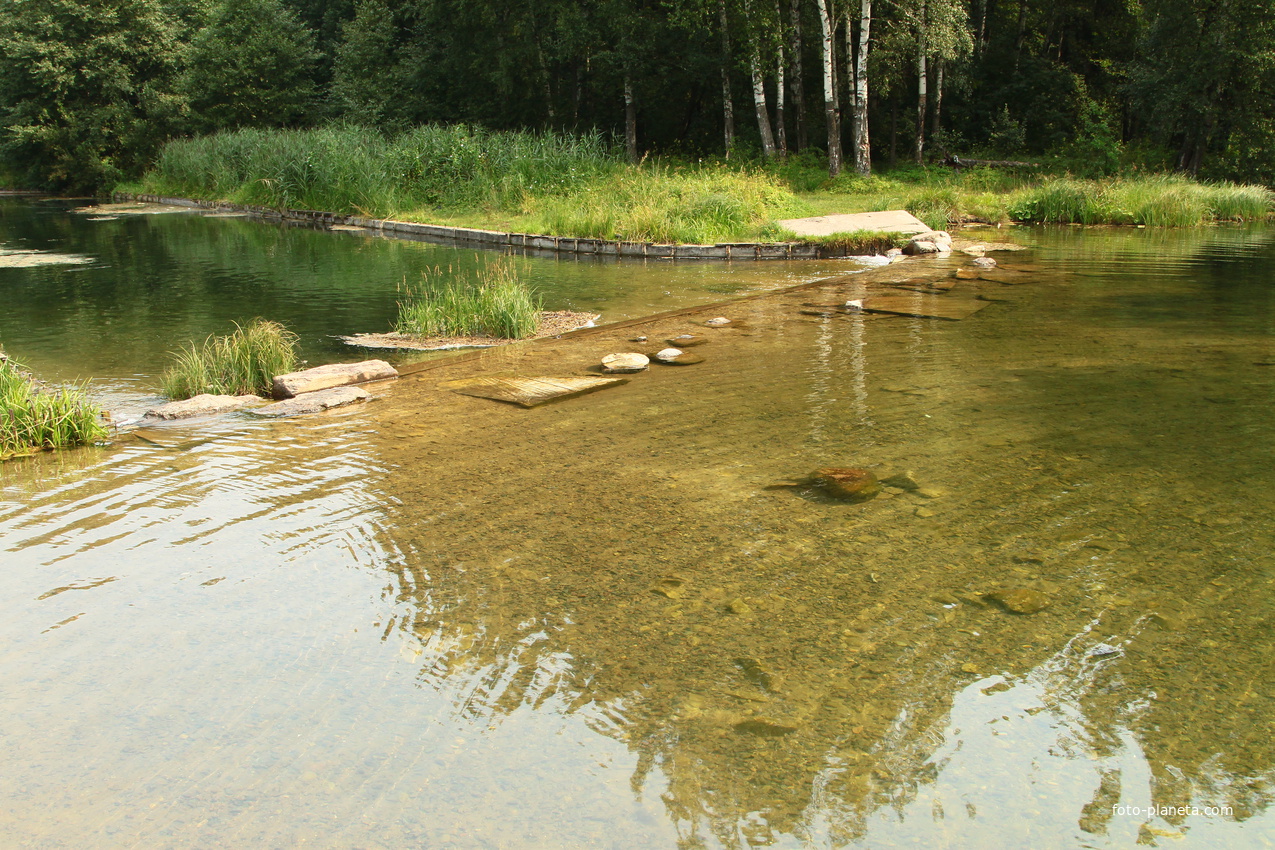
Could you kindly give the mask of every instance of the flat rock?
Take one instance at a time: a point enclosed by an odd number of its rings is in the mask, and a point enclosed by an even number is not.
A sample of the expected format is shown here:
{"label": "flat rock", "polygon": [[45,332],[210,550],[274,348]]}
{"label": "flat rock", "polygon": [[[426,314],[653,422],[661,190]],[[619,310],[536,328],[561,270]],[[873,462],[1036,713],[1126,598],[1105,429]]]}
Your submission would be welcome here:
{"label": "flat rock", "polygon": [[704,322],[705,325],[712,327],[719,327],[731,324],[731,320],[725,317],[715,317]]}
{"label": "flat rock", "polygon": [[486,377],[466,379],[444,383],[443,387],[463,395],[506,402],[529,408],[557,400],[576,397],[604,388],[627,383],[627,379],[592,376],[569,376],[565,377]]}
{"label": "flat rock", "polygon": [[144,418],[154,420],[173,420],[221,414],[254,405],[264,403],[264,399],[255,395],[243,395],[237,396],[200,394],[187,399],[169,402],[150,409],[145,413]]}
{"label": "flat rock", "polygon": [[682,356],[683,351],[679,349],[670,347],[661,350],[654,354],[654,359],[663,362],[668,362],[673,361]]}
{"label": "flat rock", "polygon": [[371,398],[370,394],[358,387],[341,386],[313,392],[304,393],[296,397],[257,408],[251,412],[255,415],[269,417],[283,417],[316,413],[333,408],[366,401]]}
{"label": "flat rock", "polygon": [[606,355],[602,359],[602,368],[609,373],[633,373],[642,371],[648,368],[650,360],[647,356],[639,353],[629,352]]}
{"label": "flat rock", "polygon": [[397,377],[398,373],[391,365],[381,360],[370,360],[357,363],[324,365],[275,377],[273,381],[274,395],[278,398],[289,398],[326,389]]}
{"label": "flat rock", "polygon": [[780,220],[778,224],[801,237],[821,236],[865,230],[904,233],[908,234],[926,232],[930,227],[904,209],[863,213],[826,215],[800,219]]}

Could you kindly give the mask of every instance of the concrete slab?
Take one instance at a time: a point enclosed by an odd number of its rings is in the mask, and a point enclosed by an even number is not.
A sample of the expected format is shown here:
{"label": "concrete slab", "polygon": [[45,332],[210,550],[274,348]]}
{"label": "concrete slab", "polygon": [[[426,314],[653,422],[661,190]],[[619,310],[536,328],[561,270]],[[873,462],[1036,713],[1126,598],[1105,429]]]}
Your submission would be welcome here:
{"label": "concrete slab", "polygon": [[782,220],[777,223],[800,236],[822,236],[859,230],[867,230],[893,232],[912,234],[927,232],[931,229],[914,216],[904,210],[885,211],[851,214],[837,214],[798,219]]}

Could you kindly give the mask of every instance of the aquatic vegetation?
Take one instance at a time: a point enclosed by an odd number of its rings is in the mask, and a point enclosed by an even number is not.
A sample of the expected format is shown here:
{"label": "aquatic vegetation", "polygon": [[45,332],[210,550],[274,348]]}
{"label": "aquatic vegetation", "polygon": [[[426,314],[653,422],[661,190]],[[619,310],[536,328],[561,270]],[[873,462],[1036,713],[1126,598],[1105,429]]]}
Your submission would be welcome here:
{"label": "aquatic vegetation", "polygon": [[0,460],[33,453],[41,450],[92,444],[107,438],[108,432],[101,409],[89,402],[82,387],[49,387],[40,383],[17,363],[0,354]]}
{"label": "aquatic vegetation", "polygon": [[236,331],[226,336],[210,336],[202,346],[191,345],[176,352],[174,364],[162,376],[162,394],[171,399],[184,399],[203,393],[222,395],[271,394],[274,376],[293,371],[297,365],[296,336],[279,324],[261,319],[256,319],[244,326],[236,325]]}
{"label": "aquatic vegetation", "polygon": [[540,322],[541,299],[519,276],[511,258],[505,257],[491,263],[478,271],[476,284],[461,273],[443,281],[444,273],[439,267],[424,275],[419,285],[404,287],[405,297],[398,305],[399,311],[395,327],[396,332],[431,337],[466,337],[483,336],[504,339],[521,339],[535,334]]}

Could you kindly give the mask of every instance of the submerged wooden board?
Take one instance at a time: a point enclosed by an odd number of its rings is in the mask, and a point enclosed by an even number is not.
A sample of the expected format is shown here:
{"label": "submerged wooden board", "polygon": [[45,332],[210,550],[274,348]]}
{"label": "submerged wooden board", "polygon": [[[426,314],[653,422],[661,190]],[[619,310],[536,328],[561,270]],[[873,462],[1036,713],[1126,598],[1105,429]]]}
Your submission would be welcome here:
{"label": "submerged wooden board", "polygon": [[441,385],[459,394],[511,403],[530,408],[552,401],[575,397],[611,386],[627,383],[628,379],[609,377],[572,376],[565,377],[483,377],[447,382]]}
{"label": "submerged wooden board", "polygon": [[958,297],[927,295],[892,295],[872,296],[862,300],[861,309],[866,312],[870,312],[926,318],[931,318],[955,321],[967,318],[979,310],[987,306],[989,302]]}

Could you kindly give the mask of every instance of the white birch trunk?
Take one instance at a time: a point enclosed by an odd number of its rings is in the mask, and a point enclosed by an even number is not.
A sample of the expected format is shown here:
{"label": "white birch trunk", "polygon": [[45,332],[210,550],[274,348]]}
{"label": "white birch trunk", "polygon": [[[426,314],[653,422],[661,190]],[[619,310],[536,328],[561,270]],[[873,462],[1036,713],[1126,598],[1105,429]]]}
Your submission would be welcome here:
{"label": "white birch trunk", "polygon": [[854,143],[854,162],[856,174],[865,175],[871,174],[871,154],[869,134],[868,113],[869,82],[868,77],[868,60],[870,45],[869,41],[872,18],[872,0],[861,0],[858,48],[855,57],[855,83],[856,87],[855,104],[856,114]]}
{"label": "white birch trunk", "polygon": [[823,81],[825,108],[825,116],[827,128],[829,170],[830,176],[837,177],[841,171],[841,158],[840,123],[835,78],[835,21],[831,13],[830,0],[816,0],[818,8],[821,26],[823,54]]}
{"label": "white birch trunk", "polygon": [[760,58],[759,38],[754,38],[751,46],[750,57],[750,66],[754,103],[764,155],[766,159],[773,159],[775,155],[775,144],[769,117]]}

